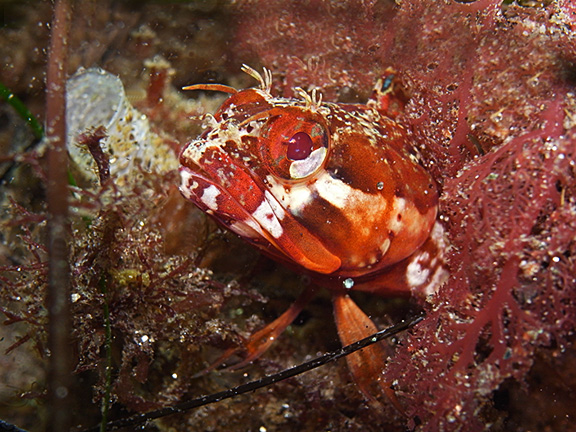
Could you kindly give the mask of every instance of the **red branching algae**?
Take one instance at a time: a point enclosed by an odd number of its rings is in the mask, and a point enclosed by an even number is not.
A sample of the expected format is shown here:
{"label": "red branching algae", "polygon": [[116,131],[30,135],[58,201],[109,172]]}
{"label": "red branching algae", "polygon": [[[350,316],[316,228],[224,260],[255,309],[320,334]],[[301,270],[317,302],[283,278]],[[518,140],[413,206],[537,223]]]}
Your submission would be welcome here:
{"label": "red branching algae", "polygon": [[80,134],[78,138],[78,144],[87,148],[95,162],[96,162],[100,184],[104,184],[108,180],[110,176],[109,159],[100,146],[100,141],[106,137],[106,129],[102,126],[100,126],[93,130]]}
{"label": "red branching algae", "polygon": [[320,87],[329,98],[346,98],[350,93],[365,95],[382,69],[392,65],[410,99],[398,120],[406,126],[442,190],[441,217],[448,231],[450,279],[436,295],[421,302],[428,315],[403,342],[387,372],[387,378],[395,381],[410,419],[409,426],[424,430],[483,430],[506,422],[506,413],[498,410],[494,401],[503,382],[510,378],[522,382],[533,366],[535,355],[543,350],[553,357],[569,348],[576,329],[576,234],[574,84],[576,7],[568,1],[531,5],[485,0],[462,2],[447,0],[439,2],[402,1],[397,6],[384,2],[317,2],[304,8],[273,0],[261,8],[248,1],[241,3],[238,37],[242,56],[251,53],[274,69],[286,94],[296,85]]}

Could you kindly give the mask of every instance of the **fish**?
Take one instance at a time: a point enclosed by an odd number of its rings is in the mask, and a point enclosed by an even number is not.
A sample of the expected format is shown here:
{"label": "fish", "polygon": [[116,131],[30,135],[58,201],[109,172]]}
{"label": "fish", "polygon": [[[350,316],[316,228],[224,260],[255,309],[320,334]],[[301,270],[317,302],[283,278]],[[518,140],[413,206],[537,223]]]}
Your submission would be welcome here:
{"label": "fish", "polygon": [[[312,283],[281,316],[253,335],[244,347],[245,357],[237,366],[244,366],[261,355],[296,317],[321,286],[332,294],[335,321],[341,343],[347,345],[378,331],[374,323],[356,304],[348,294],[354,290],[390,297],[433,294],[448,276],[442,252],[445,248],[442,225],[437,221],[439,196],[436,183],[421,163],[419,154],[404,129],[386,109],[399,106],[390,100],[392,81],[389,75],[380,81],[372,98],[365,104],[324,103],[317,89],[309,93],[300,88],[295,89],[297,97],[291,99],[272,95],[272,73],[266,68],[262,74],[245,65],[241,68],[259,83],[257,87],[240,90],[221,84],[195,84],[184,89],[226,92],[230,95],[213,115],[206,115],[204,132],[185,146],[180,155],[180,190],[183,196],[219,223],[273,259],[298,272],[309,275]],[[382,376],[389,350],[380,342],[347,357],[349,369],[360,390],[372,404],[383,403],[383,395],[401,410],[389,383]],[[231,348],[216,363],[220,364],[239,350]]]}

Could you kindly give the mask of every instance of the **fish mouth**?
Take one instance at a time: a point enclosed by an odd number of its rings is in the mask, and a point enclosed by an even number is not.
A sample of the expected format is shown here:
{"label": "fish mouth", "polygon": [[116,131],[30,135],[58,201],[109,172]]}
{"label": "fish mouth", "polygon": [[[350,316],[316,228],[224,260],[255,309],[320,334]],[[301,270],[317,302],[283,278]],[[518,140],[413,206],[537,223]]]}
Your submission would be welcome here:
{"label": "fish mouth", "polygon": [[268,199],[263,192],[263,185],[255,181],[254,176],[234,158],[217,145],[211,145],[204,140],[199,140],[191,143],[185,148],[180,157],[181,193],[203,211],[209,214],[228,229],[249,240],[255,241],[259,239],[272,243],[271,238],[278,237],[282,231],[280,221],[285,211],[280,207],[276,209],[278,214],[274,213],[268,203]]}
{"label": "fish mouth", "polygon": [[243,206],[227,188],[215,182],[200,171],[183,166],[180,169],[181,184],[180,189],[183,196],[192,202],[203,211],[210,215],[220,223],[237,234],[249,240],[267,239],[268,236],[277,236],[282,233],[278,216],[268,211],[263,222],[268,222],[263,224],[254,216],[264,212],[262,210],[251,213]]}
{"label": "fish mouth", "polygon": [[259,179],[255,179],[249,169],[234,159],[219,147],[196,141],[185,148],[180,157],[181,194],[222,225],[256,246],[275,259],[291,264],[295,263],[311,271],[326,274],[335,272],[341,265],[341,260],[325,247],[318,238],[304,227],[288,212],[281,205]]}

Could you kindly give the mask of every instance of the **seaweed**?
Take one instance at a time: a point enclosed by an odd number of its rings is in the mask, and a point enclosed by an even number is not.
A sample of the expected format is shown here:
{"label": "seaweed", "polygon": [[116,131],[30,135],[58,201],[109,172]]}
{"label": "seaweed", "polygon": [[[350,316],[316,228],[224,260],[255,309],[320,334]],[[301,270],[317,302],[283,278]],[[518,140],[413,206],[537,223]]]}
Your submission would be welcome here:
{"label": "seaweed", "polygon": [[19,114],[21,118],[25,120],[33,132],[36,139],[42,139],[44,135],[44,130],[42,126],[35,117],[21,100],[3,84],[0,82],[0,95],[7,103],[11,105],[14,110]]}

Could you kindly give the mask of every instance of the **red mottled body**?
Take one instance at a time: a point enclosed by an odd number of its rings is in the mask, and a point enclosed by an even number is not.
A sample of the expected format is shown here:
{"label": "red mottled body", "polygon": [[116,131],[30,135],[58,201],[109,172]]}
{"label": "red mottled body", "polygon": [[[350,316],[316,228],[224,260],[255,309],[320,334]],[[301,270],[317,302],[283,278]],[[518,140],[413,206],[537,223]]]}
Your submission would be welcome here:
{"label": "red mottled body", "polygon": [[[336,321],[342,343],[349,343],[371,333],[376,328],[346,294],[346,289],[361,289],[384,295],[408,294],[413,290],[431,291],[441,282],[443,271],[438,253],[441,233],[433,228],[436,221],[438,197],[434,182],[419,163],[402,127],[372,106],[322,103],[314,91],[311,96],[300,90],[301,99],[275,98],[270,93],[271,78],[267,70],[264,77],[245,66],[245,71],[261,82],[261,88],[238,91],[224,86],[201,85],[188,88],[225,91],[232,94],[210,120],[206,131],[182,151],[181,158],[182,194],[222,224],[259,248],[265,253],[297,270],[309,273],[315,282],[333,291]],[[352,372],[364,393],[372,399],[381,390],[370,388],[385,360],[381,346],[348,359]],[[301,309],[312,293],[307,291],[288,312],[253,337],[248,347],[248,361],[260,355]],[[367,369],[366,362],[375,363]]]}

